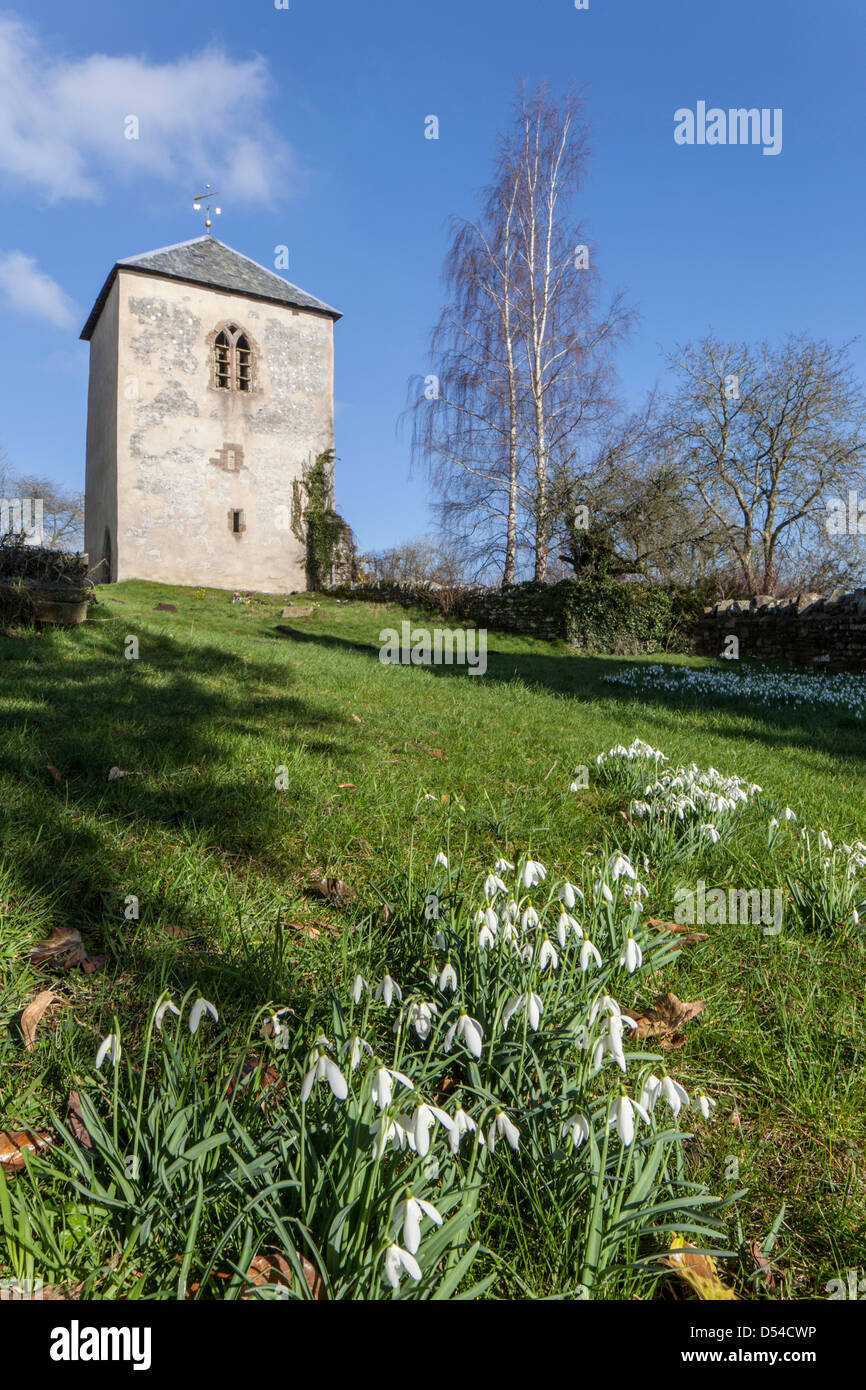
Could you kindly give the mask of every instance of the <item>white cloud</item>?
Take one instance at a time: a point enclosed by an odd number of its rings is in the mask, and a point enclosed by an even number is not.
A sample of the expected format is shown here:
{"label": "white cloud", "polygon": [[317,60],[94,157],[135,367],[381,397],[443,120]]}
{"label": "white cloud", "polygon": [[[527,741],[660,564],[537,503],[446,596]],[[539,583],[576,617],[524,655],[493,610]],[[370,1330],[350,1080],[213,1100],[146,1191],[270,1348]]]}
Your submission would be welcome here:
{"label": "white cloud", "polygon": [[19,251],[0,252],[0,293],[4,294],[14,307],[28,314],[47,319],[58,327],[67,328],[76,322],[75,306],[57,282],[38,268],[35,259]]}
{"label": "white cloud", "polygon": [[[33,28],[13,15],[0,15],[0,175],[31,188],[49,200],[99,198],[106,175],[132,182],[144,176],[155,176],[172,183],[184,182],[192,196],[201,180],[209,180],[229,199],[265,202],[291,166],[291,150],[263,117],[271,81],[266,61],[259,56],[237,61],[215,47],[168,63],[153,63],[142,57],[98,54],[72,59],[47,52]],[[137,117],[139,139],[125,138],[126,118]]]}

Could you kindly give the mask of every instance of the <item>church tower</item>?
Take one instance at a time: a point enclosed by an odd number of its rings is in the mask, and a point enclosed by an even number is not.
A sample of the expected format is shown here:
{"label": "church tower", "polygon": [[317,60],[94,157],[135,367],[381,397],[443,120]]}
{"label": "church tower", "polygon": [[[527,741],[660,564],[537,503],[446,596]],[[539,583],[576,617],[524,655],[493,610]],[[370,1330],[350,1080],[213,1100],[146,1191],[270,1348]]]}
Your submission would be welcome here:
{"label": "church tower", "polygon": [[172,583],[277,593],[305,587],[305,549],[298,535],[299,478],[317,456],[334,448],[333,373],[333,325],[341,314],[208,234],[190,241],[116,262],[80,335],[90,346],[86,465],[85,545],[97,583],[134,578]]}

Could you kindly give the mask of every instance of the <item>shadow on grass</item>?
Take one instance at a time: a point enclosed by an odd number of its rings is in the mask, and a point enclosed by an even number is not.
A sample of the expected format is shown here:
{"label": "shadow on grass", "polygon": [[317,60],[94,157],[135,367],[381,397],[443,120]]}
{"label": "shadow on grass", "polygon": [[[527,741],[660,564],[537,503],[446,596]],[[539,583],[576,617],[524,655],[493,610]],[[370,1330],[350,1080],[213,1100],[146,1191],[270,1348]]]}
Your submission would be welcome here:
{"label": "shadow on grass", "polygon": [[[580,701],[607,702],[620,706],[639,704],[648,711],[663,709],[675,714],[703,715],[714,735],[764,744],[772,748],[799,748],[862,761],[866,756],[863,723],[852,715],[833,712],[825,707],[802,709],[779,707],[771,709],[754,702],[745,706],[733,695],[705,695],[699,700],[668,691],[641,692],[607,683],[607,679],[635,665],[646,666],[658,661],[659,656],[648,656],[636,661],[584,654],[564,646],[557,652],[506,652],[488,647],[486,676],[470,676],[464,666],[430,665],[425,668],[432,677],[498,683],[518,682]],[[288,640],[302,645],[311,643],[325,650],[351,652],[378,661],[377,645],[332,635],[285,628],[274,640]],[[800,667],[783,668],[772,665],[767,672],[802,672]]]}
{"label": "shadow on grass", "polygon": [[[92,952],[105,949],[138,980],[163,975],[167,964],[183,958],[183,977],[220,979],[258,999],[263,987],[261,950],[244,939],[244,917],[276,938],[279,907],[292,901],[279,844],[299,826],[300,811],[274,787],[274,768],[253,756],[241,740],[259,734],[272,740],[285,730],[306,755],[334,756],[346,751],[339,736],[341,721],[300,692],[291,668],[260,658],[252,667],[229,649],[187,644],[169,635],[146,633],[146,660],[126,660],[98,634],[86,633],[87,648],[70,649],[49,635],[0,643],[0,780],[6,801],[0,836],[0,856],[14,877],[14,903],[35,891],[50,908],[53,924],[78,927]],[[215,946],[214,919],[223,918],[222,939],[233,936],[232,949],[220,963]],[[124,920],[124,904],[132,893],[141,899],[141,919]],[[254,882],[245,883],[245,866],[255,859]],[[237,932],[225,927],[239,903]],[[129,775],[108,781],[113,766]]]}

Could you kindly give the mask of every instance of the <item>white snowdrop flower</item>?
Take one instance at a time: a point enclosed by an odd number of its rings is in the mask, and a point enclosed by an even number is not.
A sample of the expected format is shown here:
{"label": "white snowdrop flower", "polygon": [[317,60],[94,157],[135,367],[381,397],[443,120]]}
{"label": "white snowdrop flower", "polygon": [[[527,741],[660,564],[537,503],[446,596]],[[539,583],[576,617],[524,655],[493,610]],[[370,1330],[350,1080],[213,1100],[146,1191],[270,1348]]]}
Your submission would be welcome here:
{"label": "white snowdrop flower", "polygon": [[450,989],[452,991],[456,990],[458,983],[456,973],[449,959],[442,969],[437,980],[438,988],[443,992]]}
{"label": "white snowdrop flower", "polygon": [[196,1034],[202,1017],[206,1011],[218,1023],[218,1012],[212,1003],[201,997],[196,999],[191,1008],[189,1018],[189,1027],[191,1034]]}
{"label": "white snowdrop flower", "polygon": [[564,906],[569,911],[575,907],[577,898],[583,899],[583,893],[579,888],[567,881],[566,881],[559,887],[557,896],[559,900]]}
{"label": "white snowdrop flower", "polygon": [[720,835],[715,826],[710,823],[704,823],[699,828],[699,835],[715,845],[720,839]]}
{"label": "white snowdrop flower", "polygon": [[768,828],[771,832],[779,828],[779,821],[774,816],[768,823]]}
{"label": "white snowdrop flower", "polygon": [[590,940],[586,939],[582,944],[580,952],[579,963],[582,971],[586,972],[589,967],[590,959],[594,960],[596,965],[600,967],[602,964],[602,959],[600,953]]}
{"label": "white snowdrop flower", "polygon": [[627,1147],[633,1142],[635,1129],[635,1112],[648,1124],[649,1116],[643,1106],[638,1102],[632,1100],[624,1093],[611,1103],[608,1116],[608,1128],[615,1126],[622,1143]]}
{"label": "white snowdrop flower", "polygon": [[154,1013],[154,1025],[157,1030],[161,1031],[164,1018],[167,1012],[179,1017],[182,1011],[169,999],[159,1004]]}
{"label": "white snowdrop flower", "polygon": [[422,1102],[416,1109],[413,1115],[411,1123],[415,1149],[419,1156],[425,1157],[429,1151],[430,1145],[430,1128],[438,1121],[449,1133],[453,1127],[453,1122],[446,1112],[437,1107]]}
{"label": "white snowdrop flower", "polygon": [[434,867],[441,867],[448,870],[449,866],[448,859],[444,852],[439,851],[434,860]]}
{"label": "white snowdrop flower", "polygon": [[382,1114],[370,1127],[370,1132],[374,1140],[372,1151],[374,1159],[378,1159],[384,1152],[389,1142],[393,1142],[394,1146],[403,1151],[407,1145],[407,1136],[405,1127]]}
{"label": "white snowdrop flower", "polygon": [[525,992],[511,998],[506,1004],[503,1010],[502,1017],[503,1028],[507,1029],[515,1011],[526,1009],[529,1025],[533,1031],[537,1031],[543,1009],[543,1002],[539,995],[532,992]]}
{"label": "white snowdrop flower", "polygon": [[504,858],[498,858],[494,865],[494,871],[497,875],[501,875],[514,869],[514,864]]}
{"label": "white snowdrop flower", "polygon": [[593,1024],[600,1013],[606,1013],[612,1015],[621,1016],[621,1009],[617,1001],[608,995],[603,995],[594,1001],[591,1007],[588,1021],[590,1026]]}
{"label": "white snowdrop flower", "polygon": [[661,1079],[651,1072],[646,1078],[644,1082],[641,1098],[641,1104],[649,1114],[652,1114],[662,1085]]}
{"label": "white snowdrop flower", "polygon": [[697,1098],[698,1107],[703,1118],[708,1120],[711,1116],[711,1110],[716,1108],[717,1102],[713,1099],[701,1093]]}
{"label": "white snowdrop flower", "polygon": [[569,1118],[563,1126],[563,1134],[570,1133],[574,1148],[579,1147],[589,1139],[591,1128],[587,1115],[580,1113],[576,1113]]}
{"label": "white snowdrop flower", "polygon": [[554,970],[557,970],[559,960],[557,951],[548,938],[544,937],[540,944],[538,952],[538,961],[539,969],[543,970],[549,967]]}
{"label": "white snowdrop flower", "polygon": [[786,806],[782,814],[782,818],[786,821],[797,821],[797,816],[791,808]]}
{"label": "white snowdrop flower", "polygon": [[421,1280],[422,1274],[420,1268],[413,1254],[392,1243],[385,1251],[385,1275],[393,1290],[398,1288],[404,1271],[415,1281]]}
{"label": "white snowdrop flower", "polygon": [[506,920],[503,925],[501,935],[503,941],[507,944],[512,944],[518,949],[520,936],[517,927],[512,921]]}
{"label": "white snowdrop flower", "polygon": [[493,1122],[489,1127],[487,1140],[491,1153],[495,1152],[496,1142],[500,1137],[504,1138],[512,1150],[516,1151],[519,1146],[519,1137],[520,1133],[517,1127],[501,1109],[497,1113]]}
{"label": "white snowdrop flower", "polygon": [[607,871],[614,883],[621,877],[625,876],[632,879],[636,879],[636,873],[628,857],[617,854],[611,858],[608,864]]}
{"label": "white snowdrop flower", "polygon": [[613,1014],[609,1017],[607,1034],[603,1041],[604,1051],[612,1055],[624,1074],[626,1071],[626,1062],[622,1042],[622,1034],[625,1021],[621,1015]]}
{"label": "white snowdrop flower", "polygon": [[402,1217],[402,1233],[405,1250],[412,1255],[416,1254],[420,1246],[421,1234],[420,1226],[422,1217],[426,1216],[438,1226],[442,1226],[443,1218],[434,1205],[423,1199],[412,1196],[411,1189],[407,1189],[407,1196],[397,1207],[396,1212],[398,1220]]}
{"label": "white snowdrop flower", "polygon": [[525,932],[536,927],[539,922],[538,914],[532,905],[530,904],[521,916],[521,929]]}
{"label": "white snowdrop flower", "polygon": [[434,1015],[438,1013],[438,1005],[431,1001],[422,1001],[411,1004],[409,1011],[409,1020],[419,1038],[424,1041],[429,1037],[434,1019]]}
{"label": "white snowdrop flower", "polygon": [[519,906],[515,900],[511,897],[502,908],[499,915],[499,920],[503,923],[508,922],[515,923],[519,920],[520,914]]}
{"label": "white snowdrop flower", "polygon": [[825,831],[821,830],[818,837],[820,846],[825,849],[829,850],[833,849],[832,841]]}
{"label": "white snowdrop flower", "polygon": [[393,1084],[396,1080],[409,1090],[415,1089],[413,1083],[406,1075],[399,1071],[381,1066],[376,1070],[371,1083],[371,1096],[379,1109],[385,1109],[391,1104],[393,1097]]}
{"label": "white snowdrop flower", "polygon": [[560,947],[564,948],[567,942],[568,934],[572,933],[576,939],[582,939],[583,935],[583,931],[581,926],[577,920],[568,912],[564,912],[559,915],[557,926],[557,936]]}
{"label": "white snowdrop flower", "polygon": [[352,995],[353,1000],[356,1004],[360,1002],[364,992],[369,992],[370,988],[369,984],[361,974],[356,974],[353,984]]}
{"label": "white snowdrop flower", "polygon": [[634,900],[639,904],[648,894],[648,888],[638,881],[633,884],[625,884],[623,887],[623,894],[626,900]]}
{"label": "white snowdrop flower", "polygon": [[484,923],[491,932],[495,934],[498,929],[499,923],[499,919],[495,910],[491,907],[487,907],[483,912]]}
{"label": "white snowdrop flower", "polygon": [[619,959],[620,966],[625,968],[631,974],[641,967],[643,959],[642,949],[636,940],[630,934],[624,950]]}
{"label": "white snowdrop flower", "polygon": [[681,1085],[666,1075],[661,1082],[660,1094],[667,1102],[674,1115],[678,1115],[682,1107],[688,1107],[690,1103],[688,1095]]}
{"label": "white snowdrop flower", "polygon": [[609,904],[613,902],[613,897],[612,892],[608,884],[604,880],[600,879],[594,883],[594,892],[596,897],[600,896]]}
{"label": "white snowdrop flower", "polygon": [[363,1055],[372,1055],[372,1047],[365,1041],[356,1035],[344,1043],[340,1050],[340,1055],[345,1057],[348,1052],[350,1069],[354,1071],[359,1065]]}
{"label": "white snowdrop flower", "polygon": [[546,877],[546,869],[540,862],[529,859],[525,862],[522,872],[522,878],[523,886],[528,889],[532,888],[543,882]]}
{"label": "white snowdrop flower", "polygon": [[476,1121],[464,1111],[462,1107],[458,1107],[453,1117],[452,1128],[449,1134],[449,1143],[452,1153],[457,1153],[464,1134],[476,1132],[480,1143],[485,1143],[483,1134],[478,1128]]}
{"label": "white snowdrop flower", "polygon": [[382,980],[376,987],[374,994],[375,999],[383,1001],[386,1007],[389,1007],[395,997],[398,1001],[402,1001],[403,996],[401,987],[386,973]]}
{"label": "white snowdrop flower", "polygon": [[121,1057],[122,1053],[119,1036],[115,1034],[109,1034],[103,1040],[98,1049],[95,1060],[95,1065],[97,1070],[101,1068],[107,1057],[116,1068]]}
{"label": "white snowdrop flower", "polygon": [[591,1074],[594,1076],[600,1069],[603,1063],[606,1049],[606,1037],[600,1037],[594,1045],[591,1062]]}
{"label": "white snowdrop flower", "polygon": [[348,1093],[348,1085],[343,1075],[332,1058],[328,1057],[323,1047],[320,1047],[316,1058],[305,1076],[301,1091],[301,1102],[305,1103],[309,1097],[316,1082],[325,1080],[338,1101],[344,1100]]}
{"label": "white snowdrop flower", "polygon": [[484,882],[484,892],[486,897],[491,898],[497,893],[507,893],[507,887],[500,876],[494,873],[487,876]]}
{"label": "white snowdrop flower", "polygon": [[483,950],[493,946],[496,940],[496,929],[491,929],[489,925],[485,922],[480,929],[478,937],[478,944],[479,950]]}
{"label": "white snowdrop flower", "polygon": [[461,1011],[457,1021],[448,1029],[443,1042],[443,1050],[447,1052],[451,1050],[455,1036],[462,1040],[470,1054],[477,1059],[481,1057],[483,1038],[483,1030],[478,1021]]}

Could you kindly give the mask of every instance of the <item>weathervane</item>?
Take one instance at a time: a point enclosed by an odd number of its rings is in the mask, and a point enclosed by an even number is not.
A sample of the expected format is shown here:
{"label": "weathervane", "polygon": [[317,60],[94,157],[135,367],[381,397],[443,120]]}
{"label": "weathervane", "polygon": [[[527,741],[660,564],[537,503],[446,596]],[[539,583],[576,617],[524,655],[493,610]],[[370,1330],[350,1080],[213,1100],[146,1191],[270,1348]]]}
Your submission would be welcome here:
{"label": "weathervane", "polygon": [[[204,193],[200,195],[196,195],[193,206],[195,211],[200,211],[204,202],[206,234],[210,234],[211,223],[211,201],[215,198],[219,196],[219,193],[211,190],[210,184],[206,184]],[[215,215],[221,215],[221,208],[217,206],[214,210]]]}

